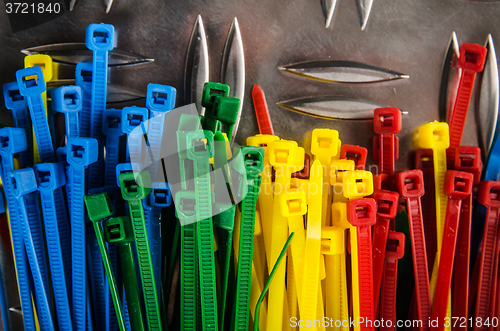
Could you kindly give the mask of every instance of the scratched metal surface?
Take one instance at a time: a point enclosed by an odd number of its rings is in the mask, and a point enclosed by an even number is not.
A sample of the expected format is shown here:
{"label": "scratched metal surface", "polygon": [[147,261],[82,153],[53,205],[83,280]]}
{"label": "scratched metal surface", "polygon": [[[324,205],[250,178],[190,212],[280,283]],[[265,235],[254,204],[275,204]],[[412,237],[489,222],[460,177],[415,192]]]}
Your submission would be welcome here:
{"label": "scratched metal surface", "polygon": [[[210,80],[219,80],[221,57],[226,36],[233,17],[238,16],[245,51],[246,71],[246,91],[241,123],[236,142],[242,144],[247,136],[259,133],[251,101],[251,88],[257,82],[265,91],[276,134],[282,138],[297,140],[308,149],[311,131],[315,128],[329,128],[338,130],[343,143],[356,144],[370,148],[373,134],[372,122],[344,122],[323,120],[293,113],[275,106],[276,102],[295,98],[328,95],[359,97],[389,104],[409,112],[403,119],[403,131],[399,134],[401,150],[397,170],[407,169],[412,150],[412,132],[418,125],[438,119],[438,97],[442,61],[452,30],[457,32],[459,41],[484,44],[488,33],[492,33],[498,53],[500,42],[500,2],[475,2],[459,0],[421,0],[375,1],[366,31],[361,31],[355,1],[338,1],[335,15],[330,28],[326,29],[319,0],[245,1],[199,1],[189,0],[149,1],[115,0],[109,14],[105,14],[102,0],[81,0],[74,11],[41,26],[14,34],[10,28],[6,14],[0,11],[0,84],[15,80],[15,70],[23,66],[23,55],[18,51],[26,47],[55,42],[84,41],[86,25],[101,22],[113,24],[117,32],[117,47],[156,59],[152,64],[115,69],[111,73],[111,81],[144,91],[149,82],[173,85],[178,91],[177,101],[180,106],[183,99],[183,74],[185,57],[192,27],[198,14],[202,15],[206,29],[210,59]],[[322,59],[355,60],[381,66],[410,75],[410,79],[370,85],[335,85],[303,79],[278,71],[277,66],[301,61]],[[470,111],[463,139],[464,144],[477,144],[474,115]],[[0,122],[12,123],[10,115],[3,107],[0,116]]]}

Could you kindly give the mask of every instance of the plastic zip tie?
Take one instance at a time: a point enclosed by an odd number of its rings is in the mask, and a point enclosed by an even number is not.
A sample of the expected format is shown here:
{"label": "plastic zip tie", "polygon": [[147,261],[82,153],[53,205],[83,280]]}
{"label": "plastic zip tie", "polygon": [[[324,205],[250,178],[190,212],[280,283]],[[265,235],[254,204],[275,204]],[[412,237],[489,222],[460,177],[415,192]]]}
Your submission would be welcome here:
{"label": "plastic zip tie", "polygon": [[260,134],[274,135],[274,132],[271,119],[269,113],[268,106],[266,101],[264,92],[259,85],[255,84],[252,90],[252,96]]}
{"label": "plastic zip tie", "polygon": [[377,316],[380,299],[380,291],[382,283],[384,268],[386,257],[386,250],[390,224],[391,220],[396,217],[399,198],[399,194],[395,192],[379,190],[374,193],[373,197],[377,203],[377,208],[376,223],[373,228],[373,257],[373,276],[374,298],[374,305],[375,313]]}
{"label": "plastic zip tie", "polygon": [[73,260],[72,271],[72,287],[73,291],[72,306],[72,313],[74,326],[75,330],[82,331],[86,329],[86,315],[91,312],[86,312],[87,303],[86,290],[87,283],[86,272],[86,233],[84,209],[85,181],[85,171],[86,167],[96,161],[98,156],[98,143],[96,139],[90,138],[79,138],[68,138],[67,145],[67,161],[70,166],[71,180],[70,208],[72,255]]}
{"label": "plastic zip tie", "polygon": [[455,148],[460,146],[461,141],[471,97],[477,72],[481,72],[484,67],[487,51],[486,47],[475,44],[463,43],[460,48],[460,55],[457,63],[458,67],[462,69],[461,75],[454,106],[451,115],[449,126],[450,145],[447,154],[449,162],[453,165],[455,158]]}
{"label": "plastic zip tie", "polygon": [[40,67],[31,67],[16,71],[16,76],[21,95],[25,96],[27,101],[34,130],[41,162],[43,163],[47,162],[51,163],[56,161],[54,148],[52,143],[52,139],[48,123],[42,94],[46,91],[44,78]]}
{"label": "plastic zip tie", "polygon": [[[455,254],[455,259],[453,275],[452,316],[467,318],[468,314],[470,271],[471,224],[472,217],[473,195],[471,194],[462,201],[457,239],[457,248]],[[464,171],[474,174],[474,184],[478,184],[480,180],[482,164],[481,159],[481,150],[476,147],[469,147],[461,146],[456,148],[455,159],[455,170]],[[461,324],[454,327],[458,329],[467,329]]]}
{"label": "plastic zip tie", "polygon": [[104,172],[104,186],[113,186],[116,182],[116,167],[119,161],[120,136],[124,134],[121,129],[121,120],[122,110],[106,109],[103,113],[103,120],[102,127],[103,133],[106,137],[106,146],[105,144],[106,154]]}
{"label": "plastic zip tie", "polygon": [[[267,261],[269,269],[276,262],[281,249],[286,241],[288,221],[281,213],[281,195],[287,188],[290,184],[291,174],[301,168],[304,163],[305,152],[303,148],[298,147],[297,143],[293,141],[283,141],[273,141],[270,146],[269,157],[269,161],[276,171],[275,188],[280,187],[281,194],[274,194],[273,209],[273,214],[270,245],[271,245]],[[268,306],[268,316],[274,316],[267,319],[267,329],[272,330],[281,330],[283,317],[285,289],[284,284],[286,269],[284,265],[278,268],[276,276],[276,281],[269,287]]]}
{"label": "plastic zip tie", "polygon": [[79,113],[82,109],[82,92],[80,87],[76,86],[64,86],[51,91],[51,101],[52,109],[56,112],[63,113],[65,117],[65,129],[67,138],[79,137]]}
{"label": "plastic zip tie", "polygon": [[208,82],[204,86],[202,94],[202,105],[206,105],[205,113],[202,119],[202,126],[204,130],[209,130],[215,133],[219,131],[226,134],[227,137],[233,137],[233,129],[239,120],[238,113],[241,102],[241,100],[235,97],[229,97],[228,94],[230,89],[228,85],[220,83]]}
{"label": "plastic zip tie", "polygon": [[76,65],[75,79],[76,85],[80,87],[82,92],[82,109],[80,113],[80,136],[85,137],[90,137],[91,117],[92,91],[92,78],[93,64],[88,62],[81,62]]}
{"label": "plastic zip tie", "polygon": [[396,108],[387,107],[385,108],[378,108],[374,110],[374,130],[377,135],[373,140],[374,158],[378,162],[379,168],[379,172],[390,175],[394,175],[395,163],[399,157],[399,139],[394,135],[401,131],[402,125],[401,111]]}
{"label": "plastic zip tie", "polygon": [[90,24],[86,30],[86,39],[85,41],[87,48],[93,52],[92,73],[92,81],[90,117],[90,137],[95,138],[98,142],[98,157],[97,162],[89,166],[88,177],[87,179],[89,188],[102,187],[103,169],[103,148],[104,140],[102,127],[103,113],[106,107],[108,68],[108,52],[113,49],[114,41],[114,27],[110,24],[100,24]]}
{"label": "plastic zip tie", "polygon": [[201,309],[203,330],[217,330],[217,304],[215,270],[215,264],[213,252],[213,234],[211,194],[210,181],[210,167],[209,160],[213,155],[213,132],[197,130],[186,133],[187,158],[193,161],[194,167],[195,199],[196,221],[195,225],[196,231],[196,246],[198,262],[198,272],[200,284],[200,289]]}
{"label": "plastic zip tie", "polygon": [[48,272],[46,265],[45,257],[43,236],[39,211],[39,207],[36,193],[37,185],[33,170],[30,168],[18,170],[10,171],[7,175],[13,189],[12,191],[18,203],[19,218],[22,225],[26,252],[31,269],[33,278],[37,311],[37,315],[40,322],[40,327],[44,330],[53,330],[54,328],[48,296],[49,287]]}
{"label": "plastic zip tie", "polygon": [[131,330],[136,330],[141,331],[145,330],[142,317],[141,305],[139,288],[136,275],[134,256],[132,246],[134,239],[131,221],[127,215],[123,217],[117,217],[104,220],[102,225],[105,239],[109,244],[117,245],[120,257],[121,275],[123,279],[125,290],[127,306],[128,307],[131,326]]}
{"label": "plastic zip tie", "polygon": [[26,150],[19,153],[21,166],[23,168],[34,165],[33,144],[33,137],[31,122],[29,115],[28,106],[26,99],[23,95],[20,94],[18,82],[16,81],[3,85],[3,90],[4,100],[6,108],[11,110],[15,126],[25,130],[26,134],[27,147]]}
{"label": "plastic zip tie", "polygon": [[326,169],[323,174],[323,179],[322,212],[322,226],[325,226],[330,218],[330,211],[329,207],[331,203],[331,197],[329,185],[329,181],[330,171],[329,166],[333,158],[340,158],[341,143],[339,139],[338,131],[327,129],[315,129],[312,133],[311,152],[316,159],[320,160],[321,163]]}
{"label": "plastic zip tie", "polygon": [[149,240],[147,236],[147,232],[142,204],[142,200],[151,192],[151,184],[148,172],[142,172],[137,174],[131,172],[119,174],[120,187],[123,199],[128,202],[131,220],[133,227],[134,236],[143,292],[143,296],[146,309],[146,317],[148,326],[148,330],[162,330],[161,318],[159,309],[156,285],[154,281],[154,273],[151,258],[151,253]]}
{"label": "plastic zip tie", "polygon": [[[480,183],[477,201],[487,208],[482,247],[482,252],[479,260],[480,266],[477,289],[475,312],[474,317],[484,320],[490,316],[490,303],[492,294],[494,267],[495,262],[496,236],[499,228],[500,198],[500,183],[492,181],[483,181]],[[486,330],[486,326],[478,327],[475,323],[472,330]]]}
{"label": "plastic zip tie", "polygon": [[[142,144],[146,142],[142,135],[147,134],[147,127],[144,123],[149,119],[149,111],[145,108],[133,106],[131,107],[125,107],[122,109],[121,122],[121,129],[123,133],[127,135],[126,152],[126,162],[130,162],[132,160],[143,160],[142,151]],[[142,130],[136,130],[139,126]]]}
{"label": "plastic zip tie", "polygon": [[57,315],[57,320],[60,330],[67,330],[71,331],[73,329],[69,299],[67,291],[67,275],[65,267],[62,247],[60,241],[60,234],[55,202],[54,195],[55,189],[64,186],[66,181],[63,165],[59,163],[44,163],[33,166],[36,176],[41,200],[45,230],[47,247],[49,258],[55,304]]}
{"label": "plastic zip tie", "polygon": [[22,226],[17,205],[17,201],[14,196],[12,184],[7,177],[7,173],[14,170],[14,160],[13,155],[18,152],[25,151],[27,146],[26,135],[23,129],[19,128],[0,128],[0,155],[1,169],[0,173],[7,202],[9,214],[10,226],[14,256],[15,265],[21,305],[23,312],[23,318],[25,330],[36,330],[35,324],[34,311],[31,298],[32,287],[28,261],[26,256],[23,237]]}
{"label": "plastic zip tie", "polygon": [[120,331],[124,331],[126,330],[121,301],[119,294],[119,290],[115,278],[113,268],[111,264],[107,248],[104,241],[104,234],[100,224],[103,219],[110,217],[113,213],[110,198],[106,192],[94,195],[86,195],[84,199],[88,215],[93,224],[95,232],[106,274],[108,282],[110,286],[111,293]]}
{"label": "plastic zip tie", "polygon": [[[347,201],[347,215],[349,223],[353,226],[350,230],[351,238],[351,250],[352,274],[358,274],[357,281],[357,285],[353,275],[352,293],[353,297],[353,311],[354,319],[358,317],[363,318],[364,323],[355,325],[353,329],[366,330],[375,330],[372,323],[375,319],[374,311],[373,290],[372,244],[371,239],[371,226],[375,224],[375,219],[377,207],[374,199],[368,198],[352,200]],[[356,249],[352,239],[355,235]]]}
{"label": "plastic zip tie", "polygon": [[467,172],[453,171],[448,171],[446,175],[444,193],[449,197],[447,207],[446,219],[443,236],[443,244],[439,260],[438,276],[431,317],[432,320],[438,320],[437,330],[444,330],[448,304],[451,291],[450,292],[455,253],[459,219],[462,200],[472,193],[473,179],[473,175]]}
{"label": "plastic zip tie", "polygon": [[364,170],[365,168],[368,151],[366,148],[356,145],[342,144],[340,154],[340,159],[350,160],[354,161],[355,165],[355,169],[360,170]]}
{"label": "plastic zip tie", "polygon": [[[428,321],[431,315],[431,308],[430,289],[428,268],[424,229],[422,217],[422,209],[420,197],[424,195],[424,189],[423,174],[421,170],[412,170],[399,173],[397,179],[399,191],[401,197],[406,198],[406,202],[408,213],[408,219],[410,226],[410,232],[412,247],[413,265],[415,281],[415,289],[414,293],[417,310],[417,318],[422,321]],[[422,323],[418,330],[430,330],[428,323]]]}
{"label": "plastic zip tie", "polygon": [[[403,233],[389,231],[388,238],[388,242],[386,252],[386,256],[383,279],[381,288],[380,319],[386,321],[379,329],[379,331],[391,331],[396,329],[396,294],[397,284],[398,262],[405,254],[405,237]],[[388,321],[393,322],[390,326]],[[422,323],[426,323],[426,321],[422,321]]]}

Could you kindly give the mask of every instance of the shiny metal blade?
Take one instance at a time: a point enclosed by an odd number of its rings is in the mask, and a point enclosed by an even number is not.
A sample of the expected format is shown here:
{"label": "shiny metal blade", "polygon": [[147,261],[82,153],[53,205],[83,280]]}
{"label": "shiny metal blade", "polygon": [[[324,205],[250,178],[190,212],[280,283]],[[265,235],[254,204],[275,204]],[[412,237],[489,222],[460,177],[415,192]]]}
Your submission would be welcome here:
{"label": "shiny metal blade", "polygon": [[372,9],[373,1],[374,0],[356,0],[358,9],[359,16],[360,20],[361,30],[365,30]]}
{"label": "shiny metal blade", "polygon": [[[52,61],[71,65],[75,65],[80,62],[92,62],[92,52],[86,47],[85,43],[57,43],[55,44],[49,44],[32,47],[21,50],[22,53],[26,55],[41,54],[46,54],[52,57]],[[154,61],[154,59],[148,58],[141,55],[115,48],[109,52],[109,66],[118,66],[135,65]]]}
{"label": "shiny metal blade", "polygon": [[205,31],[201,15],[198,15],[197,19],[194,25],[191,36],[186,57],[184,76],[185,105],[195,103],[200,115],[204,115],[205,109],[201,104],[202,95],[204,84],[209,81],[209,62],[207,42]]}
{"label": "shiny metal blade", "polygon": [[459,47],[456,34],[457,33],[453,32],[449,42],[446,54],[444,60],[441,81],[438,107],[439,107],[440,122],[447,122],[450,117],[455,101],[460,80],[461,70],[456,64],[459,57]]}
{"label": "shiny metal blade", "polygon": [[73,10],[75,6],[78,1],[79,0],[71,0],[70,3],[70,11],[71,11]]}
{"label": "shiny metal blade", "polygon": [[323,0],[321,1],[322,5],[323,13],[325,17],[325,28],[327,28],[330,26],[336,6],[337,0]]}
{"label": "shiny metal blade", "polygon": [[[146,98],[146,93],[135,89],[115,84],[108,83],[107,88],[107,104],[111,104],[132,102],[144,99]],[[62,86],[75,85],[75,79],[61,79],[59,80],[52,80],[47,82],[47,88],[52,89],[57,88]]]}
{"label": "shiny metal blade", "polygon": [[24,315],[23,314],[21,307],[22,306],[17,306],[15,307],[11,307],[10,306],[9,311],[20,315]]}
{"label": "shiny metal blade", "polygon": [[280,70],[307,78],[324,82],[335,83],[369,83],[387,81],[405,78],[409,78],[409,76],[401,73],[384,68],[364,63],[349,61],[327,60],[321,61],[312,61],[304,62],[278,67]]}
{"label": "shiny metal blade", "polygon": [[497,124],[499,108],[499,82],[498,65],[493,40],[491,35],[488,35],[485,46],[488,51],[485,66],[480,79],[480,88],[478,88],[476,107],[476,115],[480,145],[483,152],[483,160],[485,160],[493,141]]}
{"label": "shiny metal blade", "polygon": [[113,3],[113,0],[103,0],[103,2],[106,8],[106,13],[110,13],[109,12]]}
{"label": "shiny metal blade", "polygon": [[[278,106],[295,112],[319,118],[337,120],[368,120],[373,119],[374,108],[375,109],[389,106],[378,102],[367,100],[347,97],[329,96],[321,96],[317,97],[313,97],[291,100],[277,103]],[[405,116],[408,113],[402,112]]]}
{"label": "shiny metal blade", "polygon": [[221,77],[220,81],[225,84],[229,85],[230,89],[229,96],[239,98],[241,102],[236,123],[233,128],[233,133],[231,139],[233,142],[239,126],[244,99],[245,81],[245,70],[244,53],[241,34],[237,18],[235,17],[230,28],[227,38],[223,53],[221,69]]}

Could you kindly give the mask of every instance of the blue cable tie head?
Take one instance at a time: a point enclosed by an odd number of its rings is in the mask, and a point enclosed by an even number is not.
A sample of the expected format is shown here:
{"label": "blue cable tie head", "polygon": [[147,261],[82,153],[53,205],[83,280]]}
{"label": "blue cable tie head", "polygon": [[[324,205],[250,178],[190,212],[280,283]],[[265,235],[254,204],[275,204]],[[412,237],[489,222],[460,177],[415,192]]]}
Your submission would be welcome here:
{"label": "blue cable tie head", "polygon": [[147,126],[143,124],[148,120],[149,116],[149,112],[146,108],[142,107],[130,106],[132,107],[123,107],[121,114],[122,119],[121,122],[121,129],[123,133],[128,134],[132,132],[136,127],[141,126],[143,135],[147,133]]}
{"label": "blue cable tie head", "polygon": [[105,109],[103,113],[103,117],[102,130],[104,135],[108,136],[112,135],[119,136],[123,135],[122,127],[121,123],[122,119],[122,111],[114,109]]}
{"label": "blue cable tie head", "polygon": [[27,143],[25,130],[21,128],[16,128],[6,127],[0,129],[0,155],[4,156],[5,155],[10,155],[21,152],[25,151],[27,148]]}
{"label": "blue cable tie head", "polygon": [[212,132],[207,130],[198,130],[194,131],[186,132],[187,157],[192,160],[201,159],[207,159],[213,157],[213,145],[214,141]]}
{"label": "blue cable tie head", "polygon": [[98,143],[96,139],[90,138],[77,137],[68,139],[67,146],[67,161],[70,165],[74,165],[87,166],[97,161],[98,157]]}
{"label": "blue cable tie head", "polygon": [[158,84],[149,84],[147,88],[146,102],[146,106],[150,111],[161,112],[167,112],[175,108],[176,94],[176,89],[170,86]]}
{"label": "blue cable tie head", "polygon": [[82,110],[82,89],[78,86],[63,86],[52,90],[51,95],[51,99],[52,109],[57,112],[62,113],[73,113],[78,112]]}
{"label": "blue cable tie head", "polygon": [[5,104],[6,108],[11,109],[21,109],[27,107],[27,101],[21,93],[20,95],[19,86],[16,80],[15,82],[7,83],[3,85],[3,91]]}
{"label": "blue cable tie head", "polygon": [[80,86],[84,86],[86,88],[90,89],[92,86],[92,72],[93,68],[92,63],[86,62],[81,62],[77,64],[76,68],[75,77],[76,85]]}
{"label": "blue cable tie head", "polygon": [[56,155],[58,163],[59,162],[67,162],[67,146],[62,146],[64,147],[59,147],[56,151]]}
{"label": "blue cable tie head", "polygon": [[33,166],[36,177],[39,190],[44,190],[53,191],[60,187],[64,186],[66,183],[66,179],[64,165],[61,163],[41,163]]}
{"label": "blue cable tie head", "polygon": [[150,206],[162,208],[170,206],[172,202],[172,194],[168,183],[162,182],[152,182],[152,192],[149,196],[148,202]]}
{"label": "blue cable tie head", "polygon": [[37,67],[32,67],[21,69],[16,72],[16,76],[19,88],[20,93],[25,96],[34,96],[41,95],[46,89],[43,73],[41,68],[36,66]]}
{"label": "blue cable tie head", "polygon": [[87,27],[86,32],[86,39],[85,41],[87,48],[93,51],[111,51],[114,46],[114,26],[109,24],[102,24],[91,24]]}
{"label": "blue cable tie head", "polygon": [[37,191],[38,187],[35,175],[33,168],[30,167],[22,169],[9,171],[8,176],[8,180],[10,181],[13,195],[16,197],[20,197],[27,194]]}

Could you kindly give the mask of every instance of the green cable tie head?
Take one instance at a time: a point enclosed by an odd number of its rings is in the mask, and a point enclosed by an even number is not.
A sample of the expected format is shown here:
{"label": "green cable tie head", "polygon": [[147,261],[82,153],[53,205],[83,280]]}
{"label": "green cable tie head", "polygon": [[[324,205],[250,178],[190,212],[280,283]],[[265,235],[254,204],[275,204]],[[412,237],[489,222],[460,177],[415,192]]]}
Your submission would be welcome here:
{"label": "green cable tie head", "polygon": [[144,171],[137,174],[131,172],[123,173],[119,175],[119,182],[122,195],[123,199],[127,201],[137,201],[143,199],[151,193],[152,189],[151,181],[149,173],[150,172]]}
{"label": "green cable tie head", "polygon": [[196,206],[195,191],[180,191],[175,194],[175,205],[176,215],[182,225],[193,223],[196,219]]}
{"label": "green cable tie head", "polygon": [[212,82],[207,82],[204,86],[203,91],[202,98],[201,102],[203,107],[210,109],[214,106],[214,100],[216,96],[228,96],[229,94],[229,86],[225,84]]}
{"label": "green cable tie head", "polygon": [[243,155],[245,169],[248,175],[254,176],[259,175],[263,171],[264,161],[264,155],[265,153],[264,148],[260,147],[248,146],[244,146],[240,148]]}
{"label": "green cable tie head", "polygon": [[134,236],[131,222],[129,216],[123,216],[121,217],[117,217],[106,219],[103,223],[104,239],[109,243],[122,244],[126,244],[130,243],[134,241]]}
{"label": "green cable tie head", "polygon": [[192,160],[203,159],[207,160],[213,156],[213,132],[209,131],[196,130],[196,131],[187,132],[186,137],[187,157]]}
{"label": "green cable tie head", "polygon": [[89,218],[93,222],[98,222],[108,217],[112,216],[113,212],[111,199],[109,197],[108,193],[105,192],[93,195],[88,195],[84,196],[84,200]]}
{"label": "green cable tie head", "polygon": [[229,137],[232,132],[233,127],[237,121],[240,104],[240,99],[233,97],[216,96],[214,99],[214,103],[213,114],[214,118],[224,125],[224,131]]}

